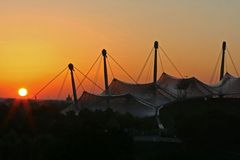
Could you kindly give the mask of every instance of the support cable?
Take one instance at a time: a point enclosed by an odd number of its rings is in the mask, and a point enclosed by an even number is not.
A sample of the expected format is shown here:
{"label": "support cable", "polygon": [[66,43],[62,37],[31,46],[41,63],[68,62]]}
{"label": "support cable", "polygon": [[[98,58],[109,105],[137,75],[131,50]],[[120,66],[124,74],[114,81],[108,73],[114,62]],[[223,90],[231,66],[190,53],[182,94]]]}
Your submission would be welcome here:
{"label": "support cable", "polygon": [[153,48],[152,48],[143,66],[140,72],[140,73],[137,78],[137,82],[139,82],[140,79],[147,64],[153,51]]}
{"label": "support cable", "polygon": [[152,74],[153,65],[153,61],[154,60],[150,61],[150,63],[147,74],[145,82],[146,81],[147,82],[150,78],[151,73]]}
{"label": "support cable", "polygon": [[[213,82],[212,80],[212,84],[214,82],[218,82],[219,80],[218,74],[216,74],[215,74],[215,78]],[[217,66],[216,72],[215,73],[217,73],[218,70],[219,72],[220,68],[220,59],[219,62]]]}
{"label": "support cable", "polygon": [[62,84],[58,93],[57,98],[57,99],[60,98],[61,95],[64,87],[65,85],[65,84],[69,71],[67,69],[67,72],[65,76]]}
{"label": "support cable", "polygon": [[105,90],[96,83],[94,81],[87,77],[87,75],[86,75],[77,68],[75,66],[75,68],[79,73],[83,75],[85,79],[87,79],[92,83],[97,86],[97,87],[103,91]]}
{"label": "support cable", "polygon": [[228,58],[226,56],[225,65],[225,69],[227,73],[228,71]]}
{"label": "support cable", "polygon": [[115,78],[112,68],[108,59],[107,60],[108,65],[110,69],[110,73],[111,72],[113,78]]}
{"label": "support cable", "polygon": [[61,71],[52,79],[43,87],[35,94],[33,98],[35,98],[36,99],[39,94],[45,89],[56,79],[69,67],[67,67],[65,68]]}
{"label": "support cable", "polygon": [[162,72],[164,72],[163,61],[162,62],[161,54],[158,52],[160,62],[162,70]]}
{"label": "support cable", "polygon": [[220,52],[218,57],[217,60],[216,64],[215,64],[213,72],[211,76],[210,83],[212,83],[214,79],[217,69],[219,62],[220,62],[221,52]]}
{"label": "support cable", "polygon": [[[100,59],[97,70],[96,71],[95,76],[93,81],[95,82],[93,83],[96,83],[98,78],[100,69],[101,67],[102,59]],[[91,90],[92,93],[94,93],[95,89],[96,86],[94,84]]]}
{"label": "support cable", "polygon": [[84,91],[85,91],[84,86],[81,84],[80,83],[81,82],[79,78],[76,73],[75,71],[74,74],[77,79],[79,83],[83,90]]}
{"label": "support cable", "polygon": [[121,65],[109,54],[108,54],[110,58],[114,61],[123,72],[135,83],[137,84],[137,81],[133,79],[133,78]]}
{"label": "support cable", "polygon": [[227,47],[227,51],[228,53],[232,64],[238,77],[239,77],[239,73],[236,66],[230,53]]}
{"label": "support cable", "polygon": [[182,74],[175,65],[169,57],[165,51],[161,46],[159,46],[161,50],[167,58],[168,60],[174,68],[183,79],[184,77]]}
{"label": "support cable", "polygon": [[77,87],[77,91],[79,88],[87,77],[88,75],[91,71],[101,56],[101,54],[99,54],[99,55],[90,68],[86,74],[85,76],[84,74],[84,77]]}

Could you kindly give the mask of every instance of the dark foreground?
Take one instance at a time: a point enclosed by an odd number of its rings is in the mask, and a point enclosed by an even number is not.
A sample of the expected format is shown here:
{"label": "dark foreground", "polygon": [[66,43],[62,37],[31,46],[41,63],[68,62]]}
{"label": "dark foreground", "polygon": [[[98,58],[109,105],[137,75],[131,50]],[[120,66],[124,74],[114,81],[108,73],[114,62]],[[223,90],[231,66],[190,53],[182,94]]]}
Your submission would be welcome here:
{"label": "dark foreground", "polygon": [[[155,118],[135,118],[128,114],[121,115],[111,110],[91,112],[87,110],[81,111],[78,117],[71,114],[64,116],[58,113],[67,106],[64,102],[36,102],[9,100],[10,101],[0,103],[0,159],[8,160],[13,159],[33,160],[90,159],[124,159],[137,160],[148,159],[146,160],[157,159],[166,160],[173,159],[240,159],[239,138],[240,133],[238,127],[240,122],[238,109],[232,109],[230,113],[235,114],[225,114],[224,109],[219,111],[214,114],[214,108],[208,115],[206,110],[193,112],[192,105],[199,107],[207,104],[197,102],[172,104],[160,113],[164,118],[162,119],[167,127],[166,131],[162,132],[162,137],[178,137],[184,142],[180,143],[162,141],[154,142],[136,140],[135,136],[158,136],[160,131],[157,128]],[[221,103],[223,108],[230,103]],[[181,107],[182,113],[177,109],[177,105]],[[185,109],[187,114],[182,114]],[[231,105],[238,105],[238,103]],[[196,117],[195,113],[198,113]]]}

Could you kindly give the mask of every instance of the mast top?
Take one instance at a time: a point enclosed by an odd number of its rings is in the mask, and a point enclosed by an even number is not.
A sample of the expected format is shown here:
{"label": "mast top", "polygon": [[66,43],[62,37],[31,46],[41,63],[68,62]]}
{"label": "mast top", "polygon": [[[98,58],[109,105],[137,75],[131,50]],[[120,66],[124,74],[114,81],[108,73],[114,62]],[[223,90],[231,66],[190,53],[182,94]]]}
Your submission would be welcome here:
{"label": "mast top", "polygon": [[70,70],[74,70],[74,67],[72,63],[71,62],[68,66],[68,67]]}
{"label": "mast top", "polygon": [[224,52],[226,49],[226,41],[223,41],[222,48]]}
{"label": "mast top", "polygon": [[157,49],[158,49],[159,45],[158,47],[158,41],[155,41],[154,44],[154,48]]}
{"label": "mast top", "polygon": [[104,48],[102,51],[102,54],[105,58],[107,56],[107,52]]}

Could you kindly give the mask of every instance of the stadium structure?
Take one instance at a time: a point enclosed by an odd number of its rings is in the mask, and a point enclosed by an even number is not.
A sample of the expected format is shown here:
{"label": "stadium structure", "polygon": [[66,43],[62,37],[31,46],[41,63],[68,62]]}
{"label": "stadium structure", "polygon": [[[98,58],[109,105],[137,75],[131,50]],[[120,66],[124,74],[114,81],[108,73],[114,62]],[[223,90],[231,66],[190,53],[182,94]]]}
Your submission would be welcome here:
{"label": "stadium structure", "polygon": [[[220,76],[219,81],[215,84],[207,84],[194,77],[187,78],[182,76],[181,72],[177,68],[157,41],[155,41],[154,46],[148,57],[138,78],[140,77],[149,58],[153,55],[153,79],[151,83],[140,84],[129,75],[114,58],[103,49],[101,54],[94,63],[95,65],[102,55],[103,60],[104,76],[104,81],[105,89],[99,94],[95,94],[84,91],[79,99],[77,96],[77,89],[74,78],[74,71],[81,71],[72,65],[74,64],[69,64],[68,67],[71,73],[73,97],[74,99],[72,104],[61,112],[66,115],[69,112],[75,112],[76,116],[82,109],[88,109],[92,111],[101,110],[103,111],[109,108],[120,113],[129,113],[134,116],[139,117],[159,116],[159,110],[169,103],[181,100],[186,100],[196,98],[213,98],[236,97],[240,97],[240,78],[234,76],[227,72],[225,74],[225,55],[228,53],[235,70],[238,75],[236,67],[234,64],[232,57],[227,48],[225,40],[223,43],[221,52],[218,58],[218,62],[221,57]],[[107,58],[109,57],[132,79],[134,83],[127,83],[115,78],[114,78],[109,85],[108,78],[108,71]],[[164,72],[163,72],[159,78],[157,77],[158,69],[158,55],[162,66],[162,61],[158,51],[159,47],[179,74],[180,78],[172,76]],[[93,65],[86,75],[81,72],[84,76],[84,78],[80,84],[86,79],[90,79],[86,76],[93,67]],[[217,63],[214,70],[214,74],[215,74],[217,67]],[[35,95],[36,97],[46,86]],[[100,88],[96,83],[95,85]],[[158,126],[161,126],[160,122]],[[111,67],[110,69],[112,73]]]}

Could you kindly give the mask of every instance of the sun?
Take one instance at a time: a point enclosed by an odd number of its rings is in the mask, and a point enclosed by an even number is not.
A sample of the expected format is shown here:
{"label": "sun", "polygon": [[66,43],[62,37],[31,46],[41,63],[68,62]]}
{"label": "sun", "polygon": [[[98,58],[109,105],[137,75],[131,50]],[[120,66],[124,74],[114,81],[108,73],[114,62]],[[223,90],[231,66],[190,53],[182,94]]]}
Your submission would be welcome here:
{"label": "sun", "polygon": [[26,88],[20,88],[18,91],[19,96],[23,97],[27,96],[28,92]]}

